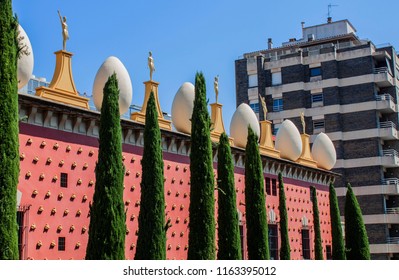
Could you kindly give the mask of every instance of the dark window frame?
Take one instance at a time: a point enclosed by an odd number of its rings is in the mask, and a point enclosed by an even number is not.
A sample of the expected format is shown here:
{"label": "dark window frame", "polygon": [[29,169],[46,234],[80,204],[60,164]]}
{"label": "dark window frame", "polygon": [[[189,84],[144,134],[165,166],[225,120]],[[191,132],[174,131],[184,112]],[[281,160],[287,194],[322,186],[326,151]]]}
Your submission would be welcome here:
{"label": "dark window frame", "polygon": [[66,239],[65,237],[58,237],[58,251],[65,251]]}
{"label": "dark window frame", "polygon": [[61,173],[60,178],[60,187],[67,188],[68,186],[68,174],[66,173]]}

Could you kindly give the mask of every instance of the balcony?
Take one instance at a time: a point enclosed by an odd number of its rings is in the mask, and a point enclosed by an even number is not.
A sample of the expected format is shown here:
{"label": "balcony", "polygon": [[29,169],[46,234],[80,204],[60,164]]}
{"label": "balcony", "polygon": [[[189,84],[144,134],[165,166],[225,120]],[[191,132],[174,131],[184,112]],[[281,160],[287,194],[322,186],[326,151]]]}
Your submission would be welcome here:
{"label": "balcony", "polygon": [[399,244],[399,237],[388,237],[387,240],[387,244]]}
{"label": "balcony", "polygon": [[382,194],[399,194],[399,178],[384,178],[382,181]]}
{"label": "balcony", "polygon": [[394,79],[392,76],[389,72],[387,67],[381,67],[379,68],[375,68],[373,72],[374,76],[374,81],[378,86],[383,87],[393,86],[394,84]]}
{"label": "balcony", "polygon": [[392,113],[396,111],[396,105],[393,100],[392,96],[389,94],[380,94],[382,95],[377,95],[375,96],[377,103],[377,104],[376,108],[383,113]]}
{"label": "balcony", "polygon": [[397,131],[395,123],[394,123],[391,121],[386,121],[384,122],[380,122],[379,135],[383,140],[394,140],[398,139],[398,131]]}
{"label": "balcony", "polygon": [[383,156],[381,160],[384,167],[399,167],[399,155],[397,151],[393,149],[389,149],[387,150],[383,150]]}

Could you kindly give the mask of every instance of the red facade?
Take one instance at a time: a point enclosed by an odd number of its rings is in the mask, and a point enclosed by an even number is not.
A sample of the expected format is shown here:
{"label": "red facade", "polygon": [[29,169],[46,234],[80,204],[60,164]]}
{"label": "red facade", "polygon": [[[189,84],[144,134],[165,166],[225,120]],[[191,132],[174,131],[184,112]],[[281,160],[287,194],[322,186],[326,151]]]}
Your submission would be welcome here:
{"label": "red facade", "polygon": [[[20,169],[19,190],[21,194],[20,207],[20,228],[21,258],[26,259],[84,259],[88,238],[89,218],[89,207],[94,192],[95,180],[95,166],[98,154],[98,138],[81,133],[73,127],[70,131],[60,124],[61,118],[74,118],[76,122],[76,114],[89,119],[78,123],[79,128],[83,126],[87,129],[90,125],[90,118],[96,119],[99,114],[84,115],[88,113],[72,107],[72,111],[62,114],[56,110],[62,110],[55,105],[50,109],[43,109],[43,118],[35,116],[20,126]],[[277,175],[278,170],[283,172],[286,191],[292,259],[302,259],[304,255],[302,240],[302,230],[309,230],[310,256],[314,259],[312,203],[310,197],[309,185],[314,185],[317,189],[324,254],[326,258],[326,250],[331,244],[331,231],[327,182],[334,175],[325,171],[302,166],[282,160],[263,158],[268,191],[266,203],[269,225],[278,229],[279,223]],[[165,212],[167,219],[171,219],[172,226],[167,232],[167,259],[187,259],[190,183],[189,152],[189,137],[175,132],[163,132],[165,184],[166,207]],[[126,220],[127,229],[126,238],[126,259],[134,259],[137,236],[140,196],[141,164],[142,146],[130,144],[125,141],[123,148],[124,165],[126,165],[124,199],[127,211]],[[243,149],[233,149],[236,166],[235,173],[237,204],[239,210],[243,234],[244,256],[246,251],[244,189],[245,183],[244,170],[242,163]],[[23,112],[29,112],[30,105],[29,96],[21,96]],[[136,124],[126,120],[123,125],[125,139],[133,134],[126,126]],[[50,110],[55,112],[46,125],[46,116]],[[33,101],[40,105],[41,101],[34,98]],[[51,118],[58,120],[51,126]],[[173,144],[180,142],[179,147]],[[181,144],[184,139],[187,143]]]}

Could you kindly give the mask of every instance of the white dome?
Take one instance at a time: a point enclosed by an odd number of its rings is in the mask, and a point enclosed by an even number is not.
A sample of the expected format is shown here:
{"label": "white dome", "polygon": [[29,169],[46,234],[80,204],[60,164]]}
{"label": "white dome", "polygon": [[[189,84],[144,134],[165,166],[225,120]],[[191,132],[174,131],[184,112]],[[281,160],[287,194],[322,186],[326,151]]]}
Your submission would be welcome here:
{"label": "white dome", "polygon": [[93,100],[97,110],[101,111],[102,102],[103,98],[103,90],[106,83],[109,77],[115,72],[118,80],[119,92],[119,103],[120,115],[124,114],[128,110],[132,100],[132,86],[130,77],[128,71],[119,59],[113,56],[109,56],[100,67],[96,75],[93,86]]}
{"label": "white dome", "polygon": [[18,26],[18,38],[21,38],[21,41],[19,42],[20,46],[24,46],[24,50],[26,50],[27,54],[22,52],[19,58],[18,57],[17,68],[18,89],[20,89],[26,85],[31,77],[33,72],[34,60],[33,52],[31,44],[29,38],[23,28],[19,25]]}
{"label": "white dome", "polygon": [[234,141],[234,145],[238,147],[245,148],[247,143],[248,130],[248,126],[250,126],[259,139],[260,129],[258,120],[256,115],[249,105],[245,103],[241,103],[237,108],[235,112],[232,117],[230,125],[230,134]]}
{"label": "white dome", "polygon": [[178,90],[174,98],[172,105],[172,122],[177,131],[184,133],[191,134],[191,119],[193,111],[195,95],[195,88],[193,84],[188,82],[184,82]]}
{"label": "white dome", "polygon": [[324,169],[329,170],[333,168],[336,162],[336,151],[334,146],[330,138],[324,133],[319,133],[315,139],[312,147],[312,151],[311,151],[313,159],[317,162],[317,166]]}
{"label": "white dome", "polygon": [[280,151],[281,158],[284,158],[289,160],[296,161],[300,156],[302,152],[302,141],[301,136],[297,128],[293,123],[293,122],[289,120],[284,120],[277,132],[275,143],[275,148]]}

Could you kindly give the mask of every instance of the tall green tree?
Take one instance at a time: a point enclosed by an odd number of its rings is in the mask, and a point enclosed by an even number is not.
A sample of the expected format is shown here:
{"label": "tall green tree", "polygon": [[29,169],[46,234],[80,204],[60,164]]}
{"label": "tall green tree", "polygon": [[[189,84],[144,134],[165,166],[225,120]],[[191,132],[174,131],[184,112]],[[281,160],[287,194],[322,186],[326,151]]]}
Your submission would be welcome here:
{"label": "tall green tree", "polygon": [[245,198],[246,212],[247,234],[247,246],[248,256],[250,260],[266,260],[270,259],[268,236],[268,228],[265,204],[264,179],[261,159],[258,144],[258,137],[249,126],[248,128],[248,135],[245,156]]}
{"label": "tall green tree", "polygon": [[195,79],[195,95],[193,112],[191,120],[192,124],[191,133],[190,172],[191,174],[190,200],[189,215],[190,219],[189,226],[189,238],[188,259],[195,260],[211,260],[215,259],[215,215],[214,190],[215,188],[214,181],[212,151],[212,145],[210,137],[210,127],[211,123],[207,107],[206,96],[206,86],[204,77],[202,73],[197,73]]}
{"label": "tall green tree", "polygon": [[279,202],[280,224],[281,241],[280,254],[280,259],[283,260],[290,260],[290,244],[288,230],[288,218],[286,206],[286,199],[284,187],[283,178],[281,172],[278,174],[279,190]]}
{"label": "tall green tree", "polygon": [[314,230],[315,234],[314,238],[315,258],[317,260],[323,260],[323,251],[321,234],[320,225],[319,211],[318,208],[317,193],[316,188],[313,186],[310,187],[311,192],[313,207],[313,212]]}
{"label": "tall green tree", "polygon": [[350,184],[348,182],[345,204],[345,230],[346,258],[349,260],[370,260],[370,255],[369,242],[365,226],[363,220],[362,213],[359,204]]}
{"label": "tall green tree", "polygon": [[157,110],[153,92],[151,92],[147,105],[144,134],[144,145],[143,156],[141,161],[142,169],[141,194],[141,200],[138,224],[139,231],[137,243],[135,260],[164,260],[166,257],[166,239],[165,216],[164,178],[162,150],[161,143],[161,135],[159,127]]}
{"label": "tall green tree", "polygon": [[0,101],[0,226],[0,260],[14,260],[19,259],[18,242],[18,229],[16,217],[16,213],[17,201],[16,201],[19,170],[19,129],[18,124],[19,118],[18,114],[17,73],[17,57],[18,53],[17,34],[17,21],[13,16],[11,0],[0,0]]}
{"label": "tall green tree", "polygon": [[122,158],[122,146],[120,118],[118,101],[119,95],[118,81],[115,73],[109,77],[105,85],[100,119],[99,144],[99,151],[98,160],[95,171],[96,177],[95,191],[93,198],[93,202],[90,208],[90,220],[88,244],[86,254],[86,259],[93,260],[121,260],[125,259],[125,244],[126,226],[125,221],[126,217],[124,209],[123,194],[124,168]]}
{"label": "tall green tree", "polygon": [[218,256],[217,254],[219,260],[238,260],[242,259],[241,248],[241,242],[239,228],[238,212],[236,202],[236,196],[234,180],[234,166],[228,136],[223,132],[220,137],[218,151],[218,163],[217,167],[218,173]]}
{"label": "tall green tree", "polygon": [[331,222],[332,244],[332,258],[335,260],[345,260],[346,258],[345,251],[345,247],[342,230],[340,214],[336,192],[333,184],[331,181],[329,188],[329,193],[330,215]]}

